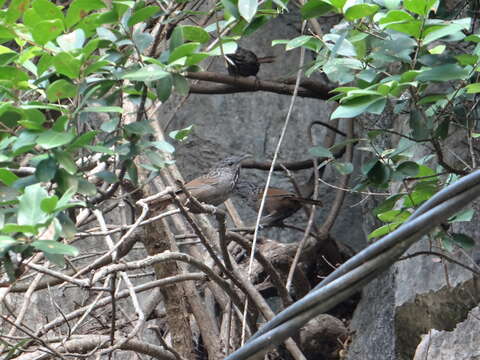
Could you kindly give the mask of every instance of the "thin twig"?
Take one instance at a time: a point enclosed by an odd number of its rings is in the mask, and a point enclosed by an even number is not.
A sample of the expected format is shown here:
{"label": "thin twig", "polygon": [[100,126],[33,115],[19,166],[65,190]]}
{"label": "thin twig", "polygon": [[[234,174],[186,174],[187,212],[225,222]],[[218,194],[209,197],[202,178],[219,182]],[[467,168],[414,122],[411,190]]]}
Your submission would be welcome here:
{"label": "thin twig", "polygon": [[[250,278],[253,266],[254,254],[258,237],[258,232],[266,201],[267,189],[269,188],[273,172],[273,168],[278,157],[279,152],[293,111],[293,106],[295,102],[301,76],[305,53],[305,48],[300,48],[300,68],[297,74],[297,80],[295,86],[286,118],[276,147],[269,172],[267,178],[256,221],[252,244],[252,250],[250,256],[248,271],[248,278]],[[244,314],[242,321],[242,330],[241,345],[245,344],[246,315],[248,307],[248,299],[245,304]],[[305,27],[305,21],[302,21],[302,34]]]}

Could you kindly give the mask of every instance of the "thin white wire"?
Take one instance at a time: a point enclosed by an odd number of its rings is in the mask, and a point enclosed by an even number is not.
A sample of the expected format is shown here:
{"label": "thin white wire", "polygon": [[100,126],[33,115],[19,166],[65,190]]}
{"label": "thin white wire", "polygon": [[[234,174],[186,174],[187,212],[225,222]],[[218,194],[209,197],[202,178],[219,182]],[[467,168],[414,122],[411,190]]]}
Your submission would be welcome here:
{"label": "thin white wire", "polygon": [[[277,144],[271,164],[268,175],[260,205],[256,221],[249,262],[248,273],[248,280],[250,280],[253,267],[253,263],[257,240],[259,227],[267,195],[267,190],[269,187],[271,179],[280,148],[284,139],[291,115],[293,111],[293,107],[296,99],[302,73],[305,54],[305,49],[301,46],[300,53],[299,69],[297,73],[294,91],[291,100],[287,115]],[[248,306],[248,298],[246,298],[242,322],[242,326],[241,345],[243,345],[245,341],[246,327],[246,317]],[[301,33],[303,34],[305,27],[306,21],[302,21],[302,29]]]}

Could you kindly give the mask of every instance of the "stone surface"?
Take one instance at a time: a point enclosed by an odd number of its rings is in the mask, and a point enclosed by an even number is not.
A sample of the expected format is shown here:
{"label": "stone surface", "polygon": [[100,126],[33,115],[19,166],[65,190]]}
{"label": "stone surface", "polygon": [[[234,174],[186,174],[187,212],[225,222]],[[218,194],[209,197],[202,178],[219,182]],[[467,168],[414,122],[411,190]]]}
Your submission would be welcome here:
{"label": "stone surface", "polygon": [[478,341],[478,335],[480,331],[480,324],[479,320],[480,314],[480,308],[475,307],[470,313],[466,320],[460,323],[451,331],[441,331],[433,330],[423,336],[422,340],[416,350],[413,360],[480,360],[480,349]]}
{"label": "stone surface", "polygon": [[[364,288],[362,300],[357,308],[351,325],[356,334],[349,350],[349,359],[381,359],[409,360],[413,358],[416,349],[421,340],[421,335],[427,333],[432,329],[450,331],[467,318],[469,311],[480,302],[479,279],[472,276],[472,272],[447,261],[440,262],[436,256],[428,255],[420,255],[397,263],[384,275]],[[458,249],[448,255],[464,264],[478,269],[474,261],[477,251],[476,249],[468,253]],[[425,237],[410,248],[406,254],[413,254],[422,251],[440,251],[431,247],[437,244]],[[465,232],[476,238],[475,219],[470,223],[466,223],[454,225],[454,231]],[[443,359],[458,359],[454,356]],[[443,335],[444,339],[449,335]]]}
{"label": "stone surface", "polygon": [[[184,143],[176,144],[175,160],[185,179],[192,179],[227,154],[251,153],[257,161],[271,160],[285,120],[291,100],[290,96],[262,92],[219,95],[205,95],[193,94],[180,106],[182,100],[174,97],[159,109],[158,120],[163,126],[172,118],[168,131],[179,129],[194,124],[193,133]],[[257,78],[267,80],[294,76],[299,65],[299,48],[285,53],[282,46],[271,47],[271,40],[293,38],[298,36],[299,24],[293,23],[299,19],[297,12],[293,11],[277,18],[256,33],[242,41],[242,47],[254,51],[258,57],[276,55],[276,61],[271,64],[262,64]],[[316,120],[328,121],[335,104],[316,99],[308,99],[297,97],[295,101],[291,119],[279,155],[279,161],[296,161],[309,159],[307,129],[310,122]],[[346,211],[342,211],[334,230],[337,238],[359,250],[363,245],[364,239],[361,231],[343,231],[344,228],[361,229],[361,207],[348,208],[360,200],[358,197],[349,195],[347,199]],[[318,210],[317,224],[320,226],[329,209],[336,192],[331,188],[320,184],[320,198],[326,206]],[[261,234],[284,242],[300,241],[302,233],[276,229],[267,229]],[[264,185],[268,172],[250,169],[243,169],[240,176]],[[246,223],[250,225],[255,222],[255,213],[237,197],[234,201]],[[275,172],[271,184],[289,190],[293,189],[287,177],[281,172]],[[302,228],[306,223],[305,214],[301,210],[286,222]],[[325,178],[328,183],[336,184],[340,175],[328,165]],[[209,69],[209,71],[227,72],[220,56]],[[316,125],[314,129],[315,142],[321,142],[325,131],[323,127]],[[306,181],[311,173],[311,169],[294,173],[299,182]],[[307,52],[305,62],[312,61],[311,55]],[[338,136],[337,141],[344,140]]]}

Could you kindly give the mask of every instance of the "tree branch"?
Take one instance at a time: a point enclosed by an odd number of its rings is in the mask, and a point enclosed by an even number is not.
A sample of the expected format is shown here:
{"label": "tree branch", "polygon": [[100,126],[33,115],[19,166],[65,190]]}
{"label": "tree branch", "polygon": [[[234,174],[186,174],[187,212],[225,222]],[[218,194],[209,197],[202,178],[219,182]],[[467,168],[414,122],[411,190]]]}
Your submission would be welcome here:
{"label": "tree branch", "polygon": [[[208,86],[203,84],[192,84],[190,88],[190,93],[205,94],[225,94],[241,92],[248,92],[265,91],[292,96],[295,86],[287,83],[288,79],[283,81],[260,80],[254,77],[248,78],[231,76],[226,74],[213,72],[185,72],[185,77],[192,79],[222,84],[224,85],[212,85]],[[314,98],[327,100],[333,96],[329,93],[333,89],[320,83],[313,82],[312,80],[304,80],[305,84],[304,88],[301,81],[297,95],[301,97]]]}

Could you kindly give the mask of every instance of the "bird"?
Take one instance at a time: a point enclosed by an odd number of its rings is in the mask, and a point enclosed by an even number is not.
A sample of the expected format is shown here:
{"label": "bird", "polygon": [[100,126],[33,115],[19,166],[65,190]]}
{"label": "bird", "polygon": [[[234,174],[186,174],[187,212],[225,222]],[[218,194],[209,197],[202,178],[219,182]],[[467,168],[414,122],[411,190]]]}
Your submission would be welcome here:
{"label": "bird", "polygon": [[[201,203],[217,206],[221,204],[229,198],[233,191],[238,181],[241,165],[241,161],[252,156],[248,154],[244,154],[239,156],[229,156],[220,161],[205,174],[198,177],[186,183],[184,187],[193,197]],[[199,214],[202,210],[195,206],[186,197],[182,189],[177,189],[175,192],[179,197],[184,206],[191,212]],[[169,195],[157,199],[153,205],[155,209],[163,209],[173,201]]]}
{"label": "bird", "polygon": [[276,57],[271,56],[258,58],[255,53],[249,50],[245,49],[241,47],[237,47],[237,49],[234,54],[225,55],[227,59],[228,73],[232,76],[240,76],[245,77],[252,76],[256,76],[258,72],[260,67],[260,63],[272,63]]}
{"label": "bird", "polygon": [[[261,221],[261,225],[265,227],[270,226],[282,226],[284,220],[292,215],[302,207],[302,204],[308,204],[322,206],[322,202],[320,201],[298,196],[293,193],[277,187],[268,187],[264,210],[265,216],[262,217]],[[242,198],[246,199],[248,205],[258,211],[260,207],[261,202],[264,192],[264,187],[258,186],[251,182],[246,180],[243,180],[237,183],[236,191]]]}

